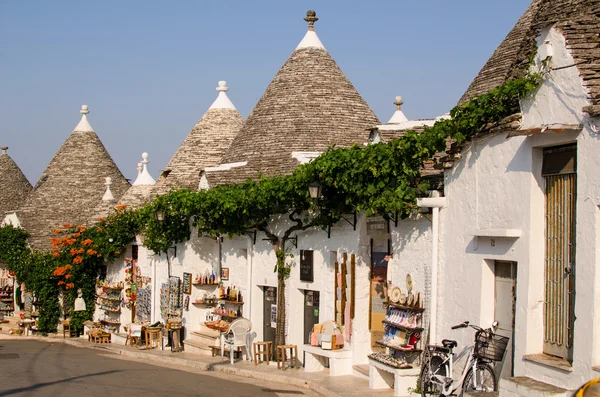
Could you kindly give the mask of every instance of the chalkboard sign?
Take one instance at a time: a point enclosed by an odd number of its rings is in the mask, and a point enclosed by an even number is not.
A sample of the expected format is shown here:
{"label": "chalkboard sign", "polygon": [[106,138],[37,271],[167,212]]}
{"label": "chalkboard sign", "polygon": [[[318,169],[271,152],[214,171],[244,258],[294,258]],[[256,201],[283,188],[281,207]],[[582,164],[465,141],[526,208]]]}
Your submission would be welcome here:
{"label": "chalkboard sign", "polygon": [[307,282],[313,282],[314,280],[313,252],[312,250],[301,250],[300,255],[300,280]]}

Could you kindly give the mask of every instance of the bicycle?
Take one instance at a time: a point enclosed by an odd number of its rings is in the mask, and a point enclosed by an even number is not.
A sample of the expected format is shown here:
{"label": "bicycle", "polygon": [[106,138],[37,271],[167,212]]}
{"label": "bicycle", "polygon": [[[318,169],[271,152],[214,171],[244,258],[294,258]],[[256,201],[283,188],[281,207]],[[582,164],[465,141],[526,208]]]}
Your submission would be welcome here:
{"label": "bicycle", "polygon": [[458,344],[455,340],[442,339],[442,346],[436,345],[427,345],[420,380],[421,397],[435,395],[440,397],[454,395],[461,388],[459,396],[463,397],[464,392],[492,392],[497,390],[497,382],[493,366],[491,364],[495,361],[502,361],[509,338],[498,335],[494,333],[499,323],[494,322],[492,328],[484,329],[478,326],[472,325],[467,321],[452,327],[453,330],[470,327],[476,330],[475,337],[475,346],[467,364],[464,369],[460,379],[456,383],[452,377],[454,355],[452,351]]}

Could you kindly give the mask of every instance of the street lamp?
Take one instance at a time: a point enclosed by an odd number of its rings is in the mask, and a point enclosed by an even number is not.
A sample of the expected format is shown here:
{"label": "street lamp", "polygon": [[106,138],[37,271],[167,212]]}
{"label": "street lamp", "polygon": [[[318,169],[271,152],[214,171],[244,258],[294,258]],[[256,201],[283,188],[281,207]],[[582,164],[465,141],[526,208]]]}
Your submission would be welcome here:
{"label": "street lamp", "polygon": [[165,218],[165,211],[161,209],[157,209],[155,213],[155,217],[158,222],[163,222]]}
{"label": "street lamp", "polygon": [[321,187],[320,183],[315,181],[316,182],[311,182],[308,186],[310,198],[313,199],[318,199],[321,195]]}

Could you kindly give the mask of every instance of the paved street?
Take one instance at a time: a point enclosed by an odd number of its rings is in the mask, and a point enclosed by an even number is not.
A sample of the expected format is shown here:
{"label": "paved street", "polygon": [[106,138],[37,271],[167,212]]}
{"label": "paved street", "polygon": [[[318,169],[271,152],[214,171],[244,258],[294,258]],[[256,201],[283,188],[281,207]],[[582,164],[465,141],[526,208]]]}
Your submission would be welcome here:
{"label": "paved street", "polygon": [[257,396],[318,396],[314,392],[260,380],[242,378],[231,375],[182,371],[149,365],[139,361],[124,360],[118,356],[89,349],[78,348],[66,345],[32,341],[0,340],[0,396],[30,397],[47,396],[57,397],[68,396],[96,396],[100,397],[121,396],[140,397],[161,396],[224,396],[228,397]]}

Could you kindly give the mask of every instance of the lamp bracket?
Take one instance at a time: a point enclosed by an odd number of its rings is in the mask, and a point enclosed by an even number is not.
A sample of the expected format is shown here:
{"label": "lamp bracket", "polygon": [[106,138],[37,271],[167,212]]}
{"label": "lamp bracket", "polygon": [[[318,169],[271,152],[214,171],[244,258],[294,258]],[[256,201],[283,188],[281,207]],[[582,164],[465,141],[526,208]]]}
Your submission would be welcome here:
{"label": "lamp bracket", "polygon": [[257,231],[255,230],[248,230],[244,232],[246,233],[245,234],[251,238],[253,242],[254,246],[256,243]]}
{"label": "lamp bracket", "polygon": [[285,241],[286,240],[291,241],[293,245],[297,248],[298,248],[298,237],[297,235],[293,237],[284,238],[283,240]]}
{"label": "lamp bracket", "polygon": [[347,222],[352,226],[354,231],[356,230],[357,219],[357,215],[356,211],[354,212],[353,213],[353,221],[351,221],[348,219],[343,215],[341,215],[341,219],[345,220]]}

